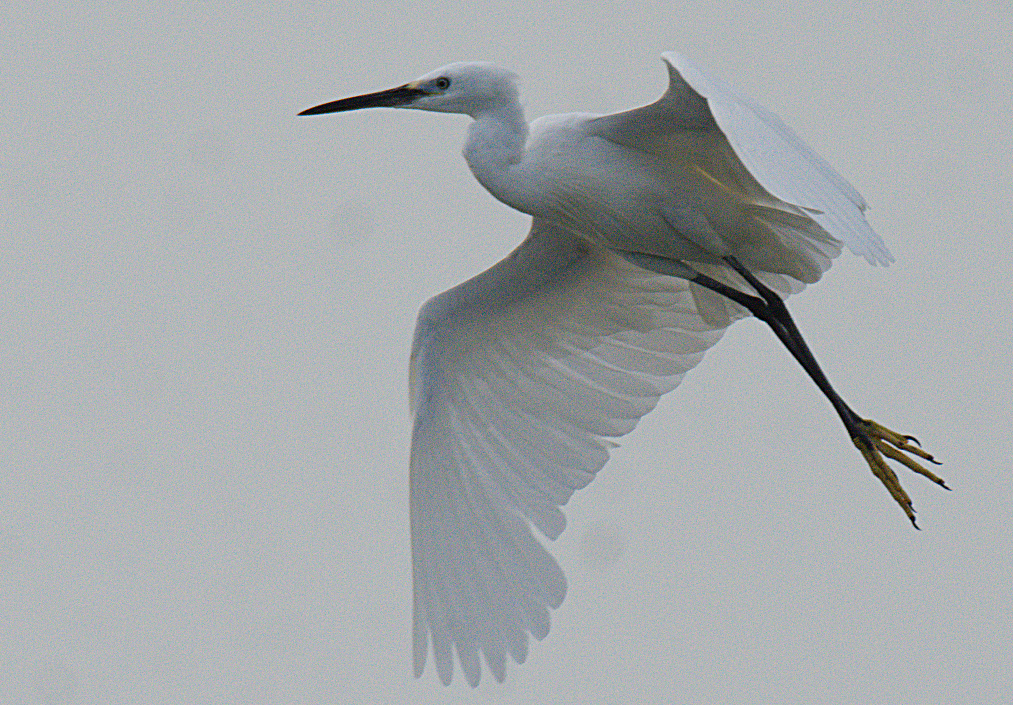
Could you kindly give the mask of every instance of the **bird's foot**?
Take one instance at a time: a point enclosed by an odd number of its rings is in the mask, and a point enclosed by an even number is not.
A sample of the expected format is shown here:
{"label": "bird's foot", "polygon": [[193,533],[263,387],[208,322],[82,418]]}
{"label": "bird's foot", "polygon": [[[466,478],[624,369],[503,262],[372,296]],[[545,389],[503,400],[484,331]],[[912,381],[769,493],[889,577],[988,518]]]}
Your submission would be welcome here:
{"label": "bird's foot", "polygon": [[883,483],[893,498],[901,507],[916,529],[915,513],[911,499],[901,485],[895,472],[887,465],[884,456],[903,464],[911,470],[926,477],[945,489],[950,490],[944,480],[921,464],[915,457],[936,465],[940,464],[932,455],[921,448],[916,438],[895,432],[871,420],[859,419],[859,433],[851,438],[869,465],[874,475]]}

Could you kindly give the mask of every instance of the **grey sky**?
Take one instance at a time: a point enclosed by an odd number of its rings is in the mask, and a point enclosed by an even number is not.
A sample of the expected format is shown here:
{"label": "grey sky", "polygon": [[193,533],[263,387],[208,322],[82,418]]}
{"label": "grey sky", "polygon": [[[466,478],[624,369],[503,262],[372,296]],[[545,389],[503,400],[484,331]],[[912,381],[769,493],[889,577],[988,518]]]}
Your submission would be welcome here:
{"label": "grey sky", "polygon": [[[662,3],[618,13],[580,3],[330,3],[299,9],[286,4],[20,6],[3,10],[2,116],[0,369],[5,389],[0,420],[0,703],[320,703],[377,702],[1000,703],[1011,692],[1011,475],[1009,265],[1011,13],[997,3],[870,3]],[[502,685],[442,688],[431,669],[420,682],[410,678],[406,362],[416,310],[424,300],[495,263],[524,237],[528,219],[497,203],[473,181],[459,153],[467,118],[390,110],[296,120],[295,112],[320,102],[399,83],[452,60],[492,60],[520,73],[529,117],[556,112],[609,112],[653,101],[666,87],[661,51],[679,50],[776,111],[860,190],[872,205],[870,220],[899,261],[883,270],[845,253],[822,281],[789,302],[796,319],[843,396],[860,412],[918,437],[941,459],[952,494],[905,474],[924,531],[916,533],[868,470],[820,393],[760,323],[742,321],[624,442],[597,480],[567,506],[569,528],[551,548],[569,578],[569,592],[548,636]]]}

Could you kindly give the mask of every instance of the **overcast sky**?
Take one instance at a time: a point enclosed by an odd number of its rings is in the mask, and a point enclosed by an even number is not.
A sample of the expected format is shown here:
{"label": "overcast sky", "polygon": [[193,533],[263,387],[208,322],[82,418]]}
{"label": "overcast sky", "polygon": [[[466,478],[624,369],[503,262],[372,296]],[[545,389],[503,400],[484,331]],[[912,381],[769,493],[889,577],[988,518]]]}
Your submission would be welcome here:
{"label": "overcast sky", "polygon": [[[1011,693],[1011,440],[1010,325],[1011,13],[999,2],[672,2],[645,8],[494,1],[462,3],[91,3],[21,3],[3,13],[0,221],[0,378],[0,703],[610,703],[1001,703]],[[309,119],[294,115],[311,104],[398,84],[453,60],[492,60],[520,73],[529,118],[556,112],[612,112],[653,101],[667,85],[660,52],[678,49],[776,111],[866,195],[872,223],[898,259],[890,268],[874,268],[845,252],[823,280],[789,302],[799,324],[838,389],[858,411],[919,438],[941,460],[952,494],[904,473],[924,531],[914,531],[855,450],[829,405],[763,325],[741,321],[624,442],[596,481],[567,505],[569,528],[551,549],[568,575],[569,593],[547,636],[500,686],[487,676],[479,690],[410,677],[407,360],[416,310],[426,299],[493,264],[525,236],[528,219],[498,203],[474,182],[459,154],[467,117],[381,110]]]}

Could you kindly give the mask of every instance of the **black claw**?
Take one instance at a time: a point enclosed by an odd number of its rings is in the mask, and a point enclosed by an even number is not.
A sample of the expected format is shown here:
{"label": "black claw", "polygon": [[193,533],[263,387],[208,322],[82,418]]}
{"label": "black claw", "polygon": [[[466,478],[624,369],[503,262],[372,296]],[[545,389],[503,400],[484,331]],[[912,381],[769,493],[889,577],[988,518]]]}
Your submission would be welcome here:
{"label": "black claw", "polygon": [[909,441],[913,441],[914,443],[920,447],[921,447],[921,443],[920,442],[916,437],[910,435],[906,435],[902,437]]}
{"label": "black claw", "polygon": [[917,530],[921,530],[917,523],[914,515],[915,511],[913,505],[909,505],[909,507],[911,514],[909,517],[913,527]]}

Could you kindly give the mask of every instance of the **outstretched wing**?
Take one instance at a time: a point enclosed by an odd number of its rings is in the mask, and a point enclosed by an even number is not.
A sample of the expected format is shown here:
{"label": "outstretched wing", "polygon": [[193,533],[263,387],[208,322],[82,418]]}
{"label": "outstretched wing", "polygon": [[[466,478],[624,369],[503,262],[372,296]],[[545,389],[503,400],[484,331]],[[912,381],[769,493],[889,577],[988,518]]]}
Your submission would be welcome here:
{"label": "outstretched wing", "polygon": [[[868,205],[857,191],[774,114],[746,97],[719,79],[711,76],[678,53],[668,52],[662,55],[668,68],[670,83],[668,90],[658,101],[647,106],[598,118],[589,124],[592,133],[621,144],[666,158],[676,143],[679,150],[693,149],[695,144],[686,136],[719,130],[751,177],[772,197],[798,208],[825,231],[873,264],[889,264],[893,259],[880,237],[870,228],[863,215]],[[776,227],[799,229],[795,222],[772,224]],[[785,218],[767,211],[764,217]],[[811,239],[813,233],[795,233]]]}
{"label": "outstretched wing", "polygon": [[567,590],[563,573],[529,528],[533,523],[547,538],[557,538],[566,524],[560,508],[603,467],[614,444],[606,439],[628,433],[722,335],[723,329],[702,320],[686,281],[652,274],[549,223],[535,219],[529,237],[504,260],[482,274],[429,301],[419,314],[411,361],[411,395],[414,420],[410,470],[414,613],[415,674],[421,676],[431,642],[438,674],[445,684],[452,680],[454,649],[468,682],[474,687],[480,679],[479,651],[498,680],[504,679],[506,653],[519,663],[525,660],[529,633],[541,640],[549,631],[549,608],[559,607]]}

